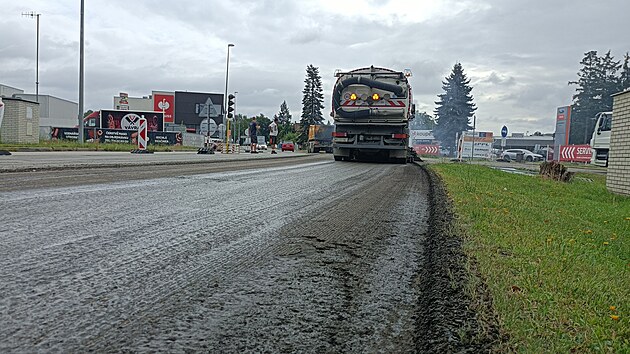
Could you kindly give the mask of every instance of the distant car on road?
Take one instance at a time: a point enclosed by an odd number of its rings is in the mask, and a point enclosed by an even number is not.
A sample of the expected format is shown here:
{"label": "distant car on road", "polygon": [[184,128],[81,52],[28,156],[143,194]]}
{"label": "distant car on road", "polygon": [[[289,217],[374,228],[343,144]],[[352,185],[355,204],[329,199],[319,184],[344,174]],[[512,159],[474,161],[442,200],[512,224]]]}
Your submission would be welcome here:
{"label": "distant car on road", "polygon": [[281,151],[290,151],[294,152],[295,151],[295,147],[293,142],[283,142],[281,145]]}
{"label": "distant car on road", "polygon": [[265,137],[259,136],[257,139],[256,149],[259,150],[267,150],[268,148],[267,141],[266,143]]}
{"label": "distant car on road", "polygon": [[537,154],[525,149],[508,149],[501,153],[500,158],[508,161],[513,160],[517,160],[517,154],[523,154],[522,160],[529,162],[541,161],[544,159],[543,155]]}

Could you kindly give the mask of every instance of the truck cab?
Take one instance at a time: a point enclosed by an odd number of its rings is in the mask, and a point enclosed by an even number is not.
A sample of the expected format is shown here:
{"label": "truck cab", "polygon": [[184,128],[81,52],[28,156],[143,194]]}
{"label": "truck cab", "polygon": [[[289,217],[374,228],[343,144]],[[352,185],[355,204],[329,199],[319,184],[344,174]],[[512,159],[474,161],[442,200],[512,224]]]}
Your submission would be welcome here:
{"label": "truck cab", "polygon": [[592,156],[591,160],[592,164],[599,166],[606,167],[608,166],[608,160],[610,145],[610,140],[612,124],[612,112],[601,112],[596,115],[596,123],[590,144],[592,149]]}

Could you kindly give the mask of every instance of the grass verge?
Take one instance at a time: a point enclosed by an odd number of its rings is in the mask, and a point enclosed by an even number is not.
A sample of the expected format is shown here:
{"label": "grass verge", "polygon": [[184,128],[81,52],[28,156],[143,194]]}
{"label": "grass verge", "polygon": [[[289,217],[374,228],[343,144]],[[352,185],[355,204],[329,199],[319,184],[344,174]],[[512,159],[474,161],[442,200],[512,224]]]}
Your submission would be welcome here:
{"label": "grass verge", "polygon": [[[42,141],[37,144],[0,144],[0,150],[17,151],[26,149],[58,151],[73,151],[77,150],[100,151],[130,151],[137,148],[137,145],[133,144],[113,143],[99,143],[87,142],[84,144],[79,144],[78,142],[58,140],[50,140],[46,141]],[[148,145],[147,148],[151,151],[163,152],[176,151],[190,151],[197,150],[197,148],[193,147],[169,145]]]}
{"label": "grass verge", "polygon": [[630,352],[630,206],[630,198],[613,195],[606,190],[604,176],[587,175],[568,184],[543,179],[537,176],[515,175],[481,166],[458,164],[438,164],[431,166],[442,178],[458,215],[457,227],[466,231],[464,250],[474,260],[492,295],[501,326],[509,337],[509,347],[526,352]]}

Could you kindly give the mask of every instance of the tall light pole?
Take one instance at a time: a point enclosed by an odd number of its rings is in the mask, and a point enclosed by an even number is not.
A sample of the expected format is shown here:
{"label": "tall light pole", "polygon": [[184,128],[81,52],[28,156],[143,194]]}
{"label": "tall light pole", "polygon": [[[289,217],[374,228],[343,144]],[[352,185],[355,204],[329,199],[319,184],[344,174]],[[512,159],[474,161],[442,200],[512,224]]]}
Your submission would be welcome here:
{"label": "tall light pole", "polygon": [[[234,121],[237,125],[235,126],[235,130],[236,134],[234,134],[233,141],[234,144],[236,144],[240,143],[240,134],[239,130],[240,126],[240,122],[238,121],[236,113],[238,111],[236,110],[237,102],[238,100],[236,98],[234,100],[235,104],[234,105]],[[239,91],[235,91],[234,93],[235,98],[236,97],[237,96],[238,92]]]}
{"label": "tall light pole", "polygon": [[41,14],[32,11],[27,13],[22,13],[22,15],[28,17],[37,19],[36,20],[37,25],[36,44],[36,96],[36,100],[39,104],[38,89],[39,83],[39,48],[40,18]]}
{"label": "tall light pole", "polygon": [[78,114],[79,126],[79,130],[78,139],[80,144],[83,144],[84,140],[84,122],[83,118],[84,106],[84,0],[81,0],[80,19],[80,56],[79,79],[79,110]]}
{"label": "tall light pole", "polygon": [[[229,64],[229,60],[230,48],[235,46],[233,45],[235,44],[229,43],[227,49],[226,71],[225,89],[224,96],[223,109],[223,113],[222,115],[224,128],[224,130],[226,126],[227,104],[228,86]],[[223,134],[224,138],[223,140],[224,144],[227,142],[227,128],[225,134]]]}

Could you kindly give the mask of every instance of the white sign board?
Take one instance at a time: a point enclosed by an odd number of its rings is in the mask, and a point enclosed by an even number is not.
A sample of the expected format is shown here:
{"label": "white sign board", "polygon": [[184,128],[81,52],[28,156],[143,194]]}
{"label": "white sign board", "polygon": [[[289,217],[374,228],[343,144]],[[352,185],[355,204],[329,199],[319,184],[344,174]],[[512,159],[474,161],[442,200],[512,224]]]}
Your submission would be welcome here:
{"label": "white sign board", "polygon": [[[474,148],[474,158],[487,158],[491,157],[492,151],[492,143],[482,142],[476,142]],[[464,142],[463,147],[462,158],[470,158],[472,155],[472,142]]]}

